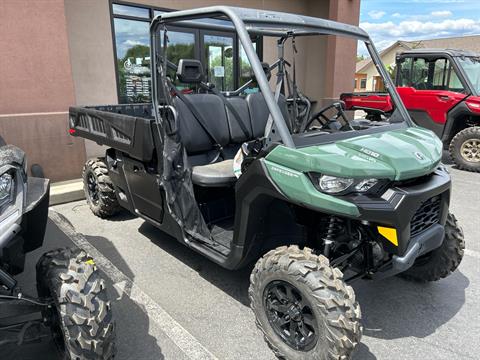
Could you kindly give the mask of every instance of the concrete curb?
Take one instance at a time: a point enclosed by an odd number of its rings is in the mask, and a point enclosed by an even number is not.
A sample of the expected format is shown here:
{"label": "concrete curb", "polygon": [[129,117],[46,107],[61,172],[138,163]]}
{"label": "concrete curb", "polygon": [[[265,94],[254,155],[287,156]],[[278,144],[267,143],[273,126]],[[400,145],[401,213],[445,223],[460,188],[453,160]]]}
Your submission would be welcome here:
{"label": "concrete curb", "polygon": [[83,188],[83,184],[82,179],[75,179],[67,181],[58,182],[51,184],[50,193],[50,205],[56,205],[80,200],[85,199]]}

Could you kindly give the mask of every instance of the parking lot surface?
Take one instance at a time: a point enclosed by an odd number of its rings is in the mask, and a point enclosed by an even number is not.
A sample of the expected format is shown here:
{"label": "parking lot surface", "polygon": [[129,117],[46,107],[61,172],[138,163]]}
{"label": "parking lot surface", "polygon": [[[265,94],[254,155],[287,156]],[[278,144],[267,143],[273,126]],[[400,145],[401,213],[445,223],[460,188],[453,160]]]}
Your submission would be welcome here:
{"label": "parking lot surface", "polygon": [[[117,321],[118,345],[118,359],[270,359],[274,358],[255,326],[254,317],[249,308],[247,293],[250,269],[232,272],[225,270],[194,252],[140,219],[125,213],[108,220],[99,219],[91,213],[85,201],[53,206],[47,232],[45,248],[28,255],[29,267],[33,270],[34,261],[45,249],[76,244],[85,247],[96,259],[97,264],[109,280],[110,292]],[[451,169],[453,184],[451,210],[457,217],[464,230],[467,250],[460,268],[447,279],[428,284],[415,284],[396,277],[374,282],[361,280],[352,284],[362,308],[364,336],[354,355],[355,360],[374,359],[478,359],[478,340],[480,333],[478,310],[480,306],[480,245],[478,240],[480,193],[480,175]],[[32,272],[21,276],[25,288],[34,291]]]}

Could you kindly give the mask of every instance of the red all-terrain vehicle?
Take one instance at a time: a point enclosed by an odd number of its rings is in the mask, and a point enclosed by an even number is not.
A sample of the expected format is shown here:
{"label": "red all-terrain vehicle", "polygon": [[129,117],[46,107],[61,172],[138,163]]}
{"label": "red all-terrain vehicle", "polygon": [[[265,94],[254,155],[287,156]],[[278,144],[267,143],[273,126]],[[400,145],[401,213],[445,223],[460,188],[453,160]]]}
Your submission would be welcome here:
{"label": "red all-terrain vehicle", "polygon": [[[417,49],[406,51],[396,56],[396,82],[397,90],[412,118],[418,125],[432,130],[442,139],[445,149],[448,149],[452,158],[458,167],[465,170],[480,172],[480,54],[458,50],[442,49]],[[341,98],[346,104],[347,109],[352,110],[360,109],[366,111],[368,120],[380,120],[384,115],[388,116],[393,111],[393,104],[388,93],[359,92],[342,94]]]}

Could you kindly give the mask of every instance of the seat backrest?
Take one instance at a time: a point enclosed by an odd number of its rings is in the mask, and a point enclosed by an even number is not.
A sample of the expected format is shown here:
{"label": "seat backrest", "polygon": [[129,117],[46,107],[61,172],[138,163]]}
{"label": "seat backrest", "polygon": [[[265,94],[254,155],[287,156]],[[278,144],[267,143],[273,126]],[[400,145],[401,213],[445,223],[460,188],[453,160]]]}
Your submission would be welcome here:
{"label": "seat backrest", "polygon": [[[256,138],[264,136],[265,127],[269,117],[270,112],[267,105],[263,95],[261,92],[254,93],[246,95],[246,100],[248,107],[250,115],[253,134],[253,137]],[[291,132],[291,126],[290,119],[288,113],[286,100],[284,94],[279,94],[278,104],[289,129]]]}
{"label": "seat backrest", "polygon": [[248,141],[254,138],[251,123],[250,115],[247,103],[245,99],[240,97],[233,97],[226,99],[232,106],[236,111],[236,115],[231,111],[228,106],[226,106],[227,112],[227,117],[230,134],[231,143],[238,144]]}
{"label": "seat backrest", "polygon": [[[189,95],[184,95],[195,108],[202,117],[208,129],[219,143],[219,145],[224,146],[230,143],[230,136],[225,107],[222,100],[218,96],[210,94],[193,94]],[[185,103],[177,97],[173,101],[178,114],[178,129],[181,140],[189,155],[208,151],[214,148],[215,142],[203,128],[198,119],[197,120]]]}

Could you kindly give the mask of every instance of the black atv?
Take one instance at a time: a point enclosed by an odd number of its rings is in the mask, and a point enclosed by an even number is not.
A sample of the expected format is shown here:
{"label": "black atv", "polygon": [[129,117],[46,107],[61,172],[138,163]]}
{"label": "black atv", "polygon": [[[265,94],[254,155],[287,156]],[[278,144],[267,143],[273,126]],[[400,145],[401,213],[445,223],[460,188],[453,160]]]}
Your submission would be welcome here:
{"label": "black atv", "polygon": [[51,336],[63,359],[111,359],[114,355],[114,326],[110,304],[108,300],[104,281],[101,277],[92,258],[80,249],[63,248],[45,253],[39,260],[36,267],[38,297],[27,296],[22,291],[13,276],[23,272],[25,263],[25,254],[42,246],[48,217],[49,195],[49,179],[27,176],[26,159],[23,151],[12,145],[7,145],[0,136],[0,346],[29,344]]}

